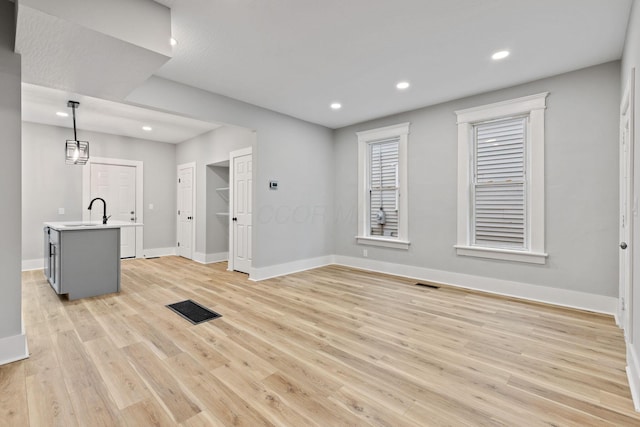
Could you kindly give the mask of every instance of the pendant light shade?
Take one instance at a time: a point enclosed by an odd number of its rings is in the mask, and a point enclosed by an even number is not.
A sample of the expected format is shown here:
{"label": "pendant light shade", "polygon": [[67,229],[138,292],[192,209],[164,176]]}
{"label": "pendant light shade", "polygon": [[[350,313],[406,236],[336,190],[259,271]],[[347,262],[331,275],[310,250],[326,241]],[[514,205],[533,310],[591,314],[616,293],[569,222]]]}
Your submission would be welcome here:
{"label": "pendant light shade", "polygon": [[85,165],[89,158],[89,145],[87,141],[67,140],[66,143],[65,156],[66,164]]}
{"label": "pendant light shade", "polygon": [[72,108],[73,118],[74,140],[67,140],[65,147],[65,158],[66,164],[81,165],[85,165],[89,159],[89,145],[88,141],[79,141],[77,138],[75,111],[79,106],[79,102],[73,101],[68,101],[68,107]]}

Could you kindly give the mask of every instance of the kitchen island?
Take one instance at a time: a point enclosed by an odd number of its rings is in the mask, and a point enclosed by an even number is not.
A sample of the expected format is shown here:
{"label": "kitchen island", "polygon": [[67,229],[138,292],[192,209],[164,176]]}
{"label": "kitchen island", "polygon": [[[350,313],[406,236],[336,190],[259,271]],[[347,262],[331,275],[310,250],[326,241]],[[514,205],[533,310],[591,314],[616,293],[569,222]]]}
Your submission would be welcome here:
{"label": "kitchen island", "polygon": [[56,293],[61,294],[67,294],[70,300],[101,295],[120,291],[120,228],[142,226],[142,224],[122,221],[113,221],[106,224],[98,222],[44,222],[44,272],[47,279]]}

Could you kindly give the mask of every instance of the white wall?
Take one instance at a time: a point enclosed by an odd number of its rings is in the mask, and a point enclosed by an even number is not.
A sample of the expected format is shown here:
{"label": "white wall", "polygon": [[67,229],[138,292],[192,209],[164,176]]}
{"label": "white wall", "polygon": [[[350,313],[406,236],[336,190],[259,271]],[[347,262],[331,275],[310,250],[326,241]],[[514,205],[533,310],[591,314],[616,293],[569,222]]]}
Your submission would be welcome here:
{"label": "white wall", "polygon": [[[334,235],[336,254],[361,259],[363,246],[356,245],[357,221],[357,141],[355,132],[405,122],[411,122],[408,149],[409,230],[410,250],[402,250],[368,247],[368,259],[441,271],[613,297],[617,297],[618,265],[617,233],[618,187],[618,149],[619,61],[602,65],[510,88],[413,111],[340,129],[334,135],[336,225]],[[549,257],[545,266],[457,256],[453,246],[456,242],[457,154],[457,131],[455,110],[511,99],[548,91],[545,132],[546,247]]]}
{"label": "white wall", "polygon": [[13,52],[14,16],[14,4],[2,0],[0,4],[0,95],[0,144],[2,151],[0,158],[0,223],[5,225],[0,243],[0,329],[0,364],[27,357],[26,340],[22,333],[21,300],[21,271],[20,251],[21,243],[20,228],[21,220],[21,154],[20,150],[21,132],[21,57]]}
{"label": "white wall", "polygon": [[[41,259],[43,255],[42,232],[42,223],[46,221],[82,221],[82,211],[88,207],[82,205],[82,169],[86,166],[66,165],[64,159],[64,142],[73,136],[73,129],[25,122],[22,126],[23,179],[22,200],[23,213],[22,236],[23,243],[22,256],[23,260]],[[174,248],[175,244],[176,223],[175,218],[176,194],[174,185],[176,174],[175,166],[176,146],[172,144],[80,130],[79,137],[90,142],[90,156],[142,161],[144,166],[144,201],[144,249]],[[59,215],[57,208],[65,208],[65,215]],[[149,204],[153,204],[155,209],[149,210]]]}
{"label": "white wall", "polygon": [[[253,267],[258,269],[285,263],[330,255],[333,249],[332,241],[333,183],[333,145],[332,134],[329,129],[229,98],[160,78],[154,76],[129,96],[128,101],[208,121],[228,123],[257,131],[257,141],[254,147],[254,168]],[[280,187],[278,191],[269,191],[268,182],[273,179],[279,181]]]}
{"label": "white wall", "polygon": [[[635,149],[634,162],[634,196],[637,201],[640,196],[640,2],[635,0],[633,4],[627,32],[627,36],[622,59],[621,72],[622,78],[620,92],[624,91],[633,68],[635,68],[635,113],[634,117],[635,127],[634,145]],[[633,292],[631,305],[633,309],[633,319],[632,336],[628,343],[627,361],[630,369],[629,376],[631,388],[634,395],[637,410],[640,410],[640,250],[636,249],[640,246],[640,225],[634,216],[634,239],[633,268],[634,272],[633,279]]]}

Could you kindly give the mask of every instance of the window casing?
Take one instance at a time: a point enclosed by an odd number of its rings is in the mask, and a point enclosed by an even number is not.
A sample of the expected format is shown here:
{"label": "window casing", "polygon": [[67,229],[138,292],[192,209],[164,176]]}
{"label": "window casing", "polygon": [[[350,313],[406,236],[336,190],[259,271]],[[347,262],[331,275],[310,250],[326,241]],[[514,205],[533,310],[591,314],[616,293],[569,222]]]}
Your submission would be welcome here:
{"label": "window casing", "polygon": [[546,260],[544,241],[544,112],[548,92],[498,103],[457,111],[458,121],[458,228],[456,250],[459,255],[543,264]]}
{"label": "window casing", "polygon": [[358,228],[357,243],[362,244],[407,249],[409,245],[408,237],[407,192],[407,147],[409,123],[401,124],[357,133],[359,158],[358,167],[359,180],[358,203]]}

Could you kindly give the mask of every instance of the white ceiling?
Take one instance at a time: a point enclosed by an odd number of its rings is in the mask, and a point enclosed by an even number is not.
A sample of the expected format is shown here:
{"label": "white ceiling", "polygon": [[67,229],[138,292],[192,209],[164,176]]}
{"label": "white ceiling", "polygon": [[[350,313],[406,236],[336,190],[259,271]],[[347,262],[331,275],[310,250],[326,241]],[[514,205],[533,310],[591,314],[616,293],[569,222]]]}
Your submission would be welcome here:
{"label": "white ceiling", "polygon": [[[156,0],[172,9],[172,33],[179,43],[173,50],[173,57],[154,74],[159,76],[234,98],[333,128],[466,96],[510,86],[609,61],[620,59],[632,0],[269,0]],[[503,49],[511,50],[511,56],[500,62],[491,61],[491,53]],[[401,93],[394,86],[400,80],[410,80],[411,88]],[[343,109],[333,112],[328,105],[334,101],[342,102]]]}
{"label": "white ceiling", "polygon": [[[163,6],[150,2],[153,7],[166,13],[166,31],[154,31],[155,26],[145,24],[155,20],[149,19],[135,26],[129,10],[110,16],[104,8],[98,10],[100,3],[94,2],[94,13],[82,13],[83,8],[68,1],[62,2],[23,0],[17,7],[15,49],[22,57],[22,81],[114,100],[124,99],[128,94],[145,81],[163,64],[171,57],[171,49],[168,42],[171,33],[169,28],[170,12]],[[139,30],[129,30],[135,34],[149,34],[156,39],[165,39],[165,49],[161,52],[142,46],[141,36],[122,39],[112,27],[123,27],[125,23]],[[145,8],[139,15],[152,14],[154,9]],[[47,9],[41,10],[30,6],[31,2]],[[81,26],[76,20],[83,20]],[[137,5],[142,2],[130,2]]]}
{"label": "white ceiling", "polygon": [[[258,0],[155,0],[171,9],[171,30],[178,43],[173,49],[173,57],[154,72],[158,76],[237,99],[333,128],[518,84],[614,60],[620,59],[632,0]],[[80,98],[79,125],[103,132],[126,134],[124,128],[142,121],[145,112],[132,113],[131,106]],[[29,34],[35,39],[43,39],[37,29],[23,25],[22,44],[28,52],[23,55],[23,75],[34,76],[30,83],[74,91],[70,73],[47,74],[41,61],[31,61],[29,52],[49,51],[46,43],[32,44]],[[24,120],[61,123],[48,109],[65,109],[69,95],[26,86],[24,102]],[[498,63],[490,59],[492,52],[509,49],[512,55]],[[167,130],[145,138],[175,141],[184,136],[168,136],[171,131]],[[55,47],[61,56],[67,54],[74,39],[64,39],[65,44]],[[410,81],[411,88],[399,92],[394,85],[401,80]],[[113,100],[123,99],[115,89],[101,97]],[[328,106],[335,101],[342,102],[343,109],[334,112]],[[157,114],[150,111],[155,129],[162,129]],[[104,48],[91,54],[110,58],[118,52],[101,52]],[[66,69],[74,69],[74,58],[65,57]],[[183,118],[164,117],[170,123],[182,122]],[[191,132],[200,132],[202,123],[197,123]],[[32,63],[38,65],[40,73],[29,69]],[[99,74],[88,82],[95,84]]]}
{"label": "white ceiling", "polygon": [[[22,117],[23,121],[73,128],[72,110],[67,106],[67,102],[71,100],[80,102],[76,115],[77,129],[81,130],[99,132],[170,143],[179,143],[219,127],[219,124],[210,123],[129,105],[114,102],[64,91],[23,83],[22,88]],[[56,112],[65,112],[70,115],[66,118],[57,116]],[[141,126],[152,126],[152,132],[144,131]],[[70,129],[69,139],[73,139],[73,133]],[[82,139],[82,132],[78,131],[78,138]]]}

